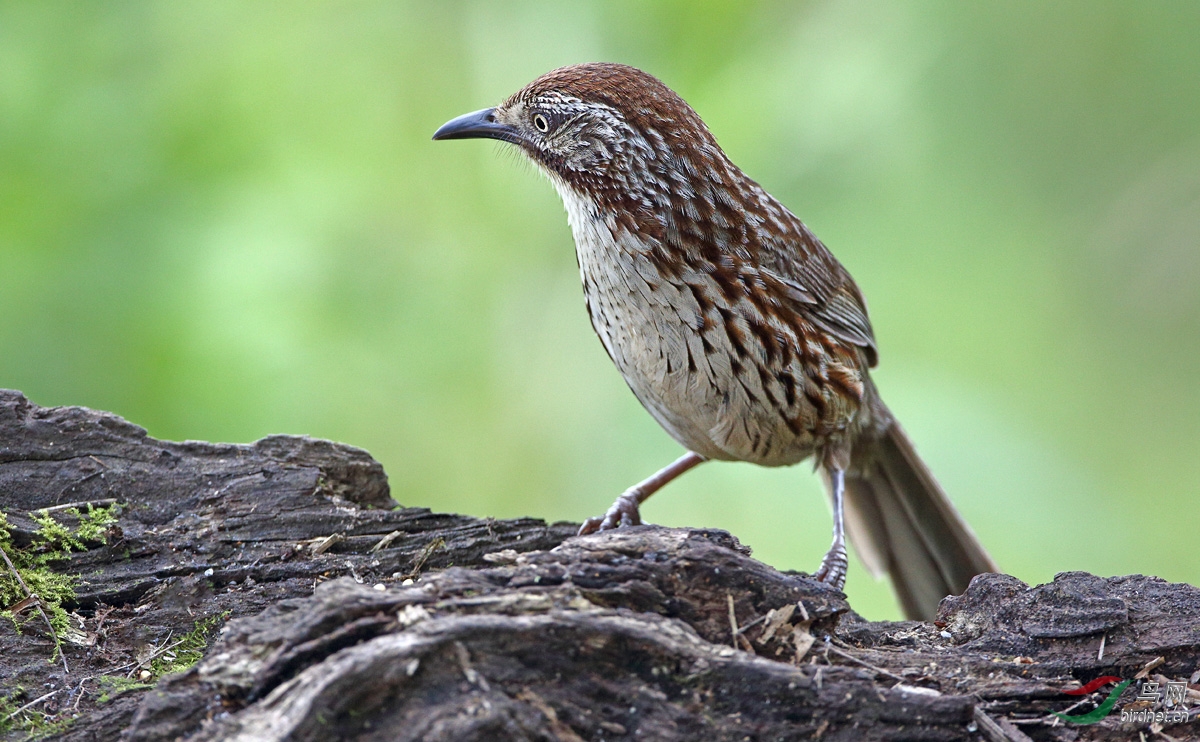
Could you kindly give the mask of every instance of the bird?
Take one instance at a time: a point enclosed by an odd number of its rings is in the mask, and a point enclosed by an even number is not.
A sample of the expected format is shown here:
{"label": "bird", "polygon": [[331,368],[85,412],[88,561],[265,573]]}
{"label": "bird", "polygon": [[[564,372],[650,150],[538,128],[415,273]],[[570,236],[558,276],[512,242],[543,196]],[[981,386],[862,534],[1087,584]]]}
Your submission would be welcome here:
{"label": "bird", "polygon": [[621,494],[603,516],[586,519],[579,535],[641,524],[639,506],[665,484],[707,460],[742,461],[772,467],[792,465],[811,458],[825,483],[833,515],[833,542],[812,577],[843,591],[847,572],[847,536],[867,569],[878,578],[886,571],[907,618],[932,621],[943,597],[962,593],[974,575],[998,571],[992,559],[946,495],[879,394],[869,372],[878,363],[878,349],[863,295],[845,268],[800,219],[731,161],[697,113],[677,94],[652,74],[619,63],[586,63],[558,68],[538,77],[501,104],[453,118],[436,130],[433,140],[484,138],[514,144],[552,183],[565,205],[592,328],[638,401],[688,453]]}

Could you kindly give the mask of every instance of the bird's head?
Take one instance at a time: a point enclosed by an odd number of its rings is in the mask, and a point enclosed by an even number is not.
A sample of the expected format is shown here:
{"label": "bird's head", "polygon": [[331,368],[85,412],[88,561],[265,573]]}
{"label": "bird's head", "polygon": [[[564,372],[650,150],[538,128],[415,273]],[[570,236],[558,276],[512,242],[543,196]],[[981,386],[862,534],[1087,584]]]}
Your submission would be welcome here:
{"label": "bird's head", "polygon": [[615,201],[653,211],[664,203],[670,190],[687,189],[697,174],[728,163],[713,137],[693,109],[658,79],[633,67],[618,64],[592,63],[559,68],[538,78],[498,106],[470,113],[447,122],[435,132],[433,139],[490,138],[515,144],[561,187],[566,186],[585,197],[601,201]]}

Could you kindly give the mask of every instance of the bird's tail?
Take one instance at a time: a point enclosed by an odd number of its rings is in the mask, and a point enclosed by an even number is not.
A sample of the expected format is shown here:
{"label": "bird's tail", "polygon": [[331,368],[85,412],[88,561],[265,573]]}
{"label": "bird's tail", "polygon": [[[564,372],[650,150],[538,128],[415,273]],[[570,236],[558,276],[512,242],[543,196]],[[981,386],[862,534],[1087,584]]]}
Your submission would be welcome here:
{"label": "bird's tail", "polygon": [[856,442],[845,478],[846,531],[862,562],[877,578],[887,571],[904,611],[910,619],[933,620],[942,597],[961,594],[975,575],[999,570],[919,456],[901,426],[886,413],[888,424],[881,434],[864,436]]}

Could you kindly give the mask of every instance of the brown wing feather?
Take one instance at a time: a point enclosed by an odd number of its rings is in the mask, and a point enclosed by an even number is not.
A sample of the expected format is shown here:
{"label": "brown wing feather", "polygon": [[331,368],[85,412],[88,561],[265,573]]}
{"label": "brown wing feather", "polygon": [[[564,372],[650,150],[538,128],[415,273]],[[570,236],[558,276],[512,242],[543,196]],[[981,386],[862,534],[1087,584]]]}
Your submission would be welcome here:
{"label": "brown wing feather", "polygon": [[863,296],[845,269],[830,252],[803,224],[799,224],[800,244],[791,244],[782,249],[766,251],[762,257],[761,271],[782,284],[785,289],[783,293],[793,303],[793,309],[824,331],[845,342],[864,349],[870,368],[878,363],[877,347]]}

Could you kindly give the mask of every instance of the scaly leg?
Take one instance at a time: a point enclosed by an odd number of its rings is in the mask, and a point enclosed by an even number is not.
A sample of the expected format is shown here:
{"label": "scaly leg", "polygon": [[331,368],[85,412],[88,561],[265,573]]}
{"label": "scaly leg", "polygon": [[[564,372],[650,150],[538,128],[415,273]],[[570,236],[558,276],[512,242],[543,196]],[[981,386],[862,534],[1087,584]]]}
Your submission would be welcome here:
{"label": "scaly leg", "polygon": [[844,528],[844,473],[841,468],[830,470],[830,483],[832,491],[833,513],[833,540],[830,548],[824,557],[818,570],[813,576],[817,579],[831,585],[841,591],[844,587],[848,567]]}
{"label": "scaly leg", "polygon": [[593,517],[586,520],[578,531],[578,535],[584,535],[600,531],[641,524],[639,506],[660,488],[688,470],[707,460],[706,458],[693,452],[689,452],[655,474],[630,488],[619,496],[603,517]]}

